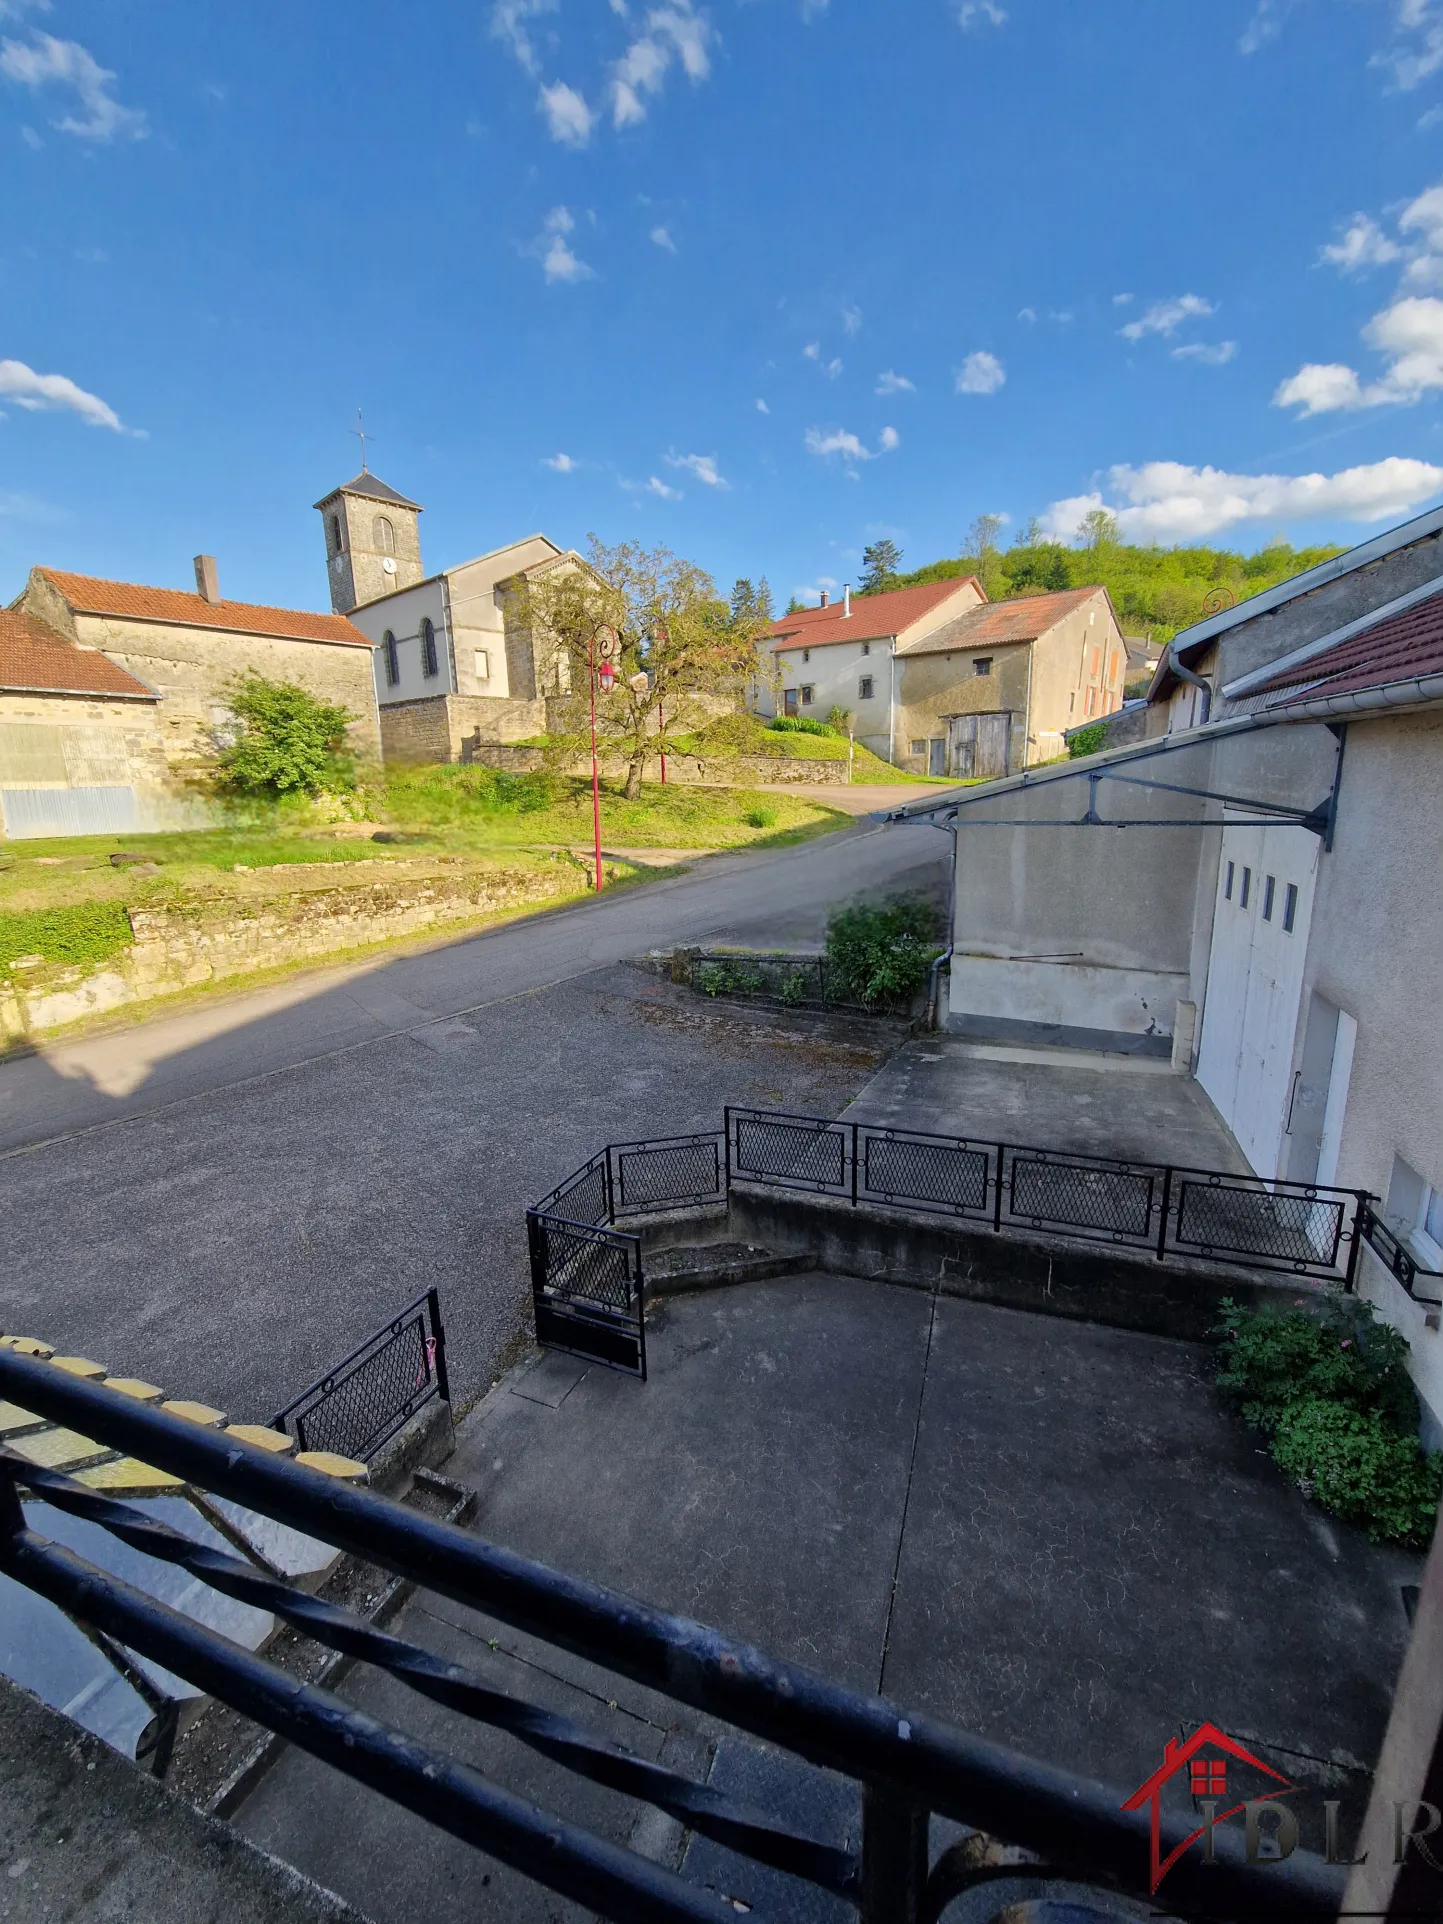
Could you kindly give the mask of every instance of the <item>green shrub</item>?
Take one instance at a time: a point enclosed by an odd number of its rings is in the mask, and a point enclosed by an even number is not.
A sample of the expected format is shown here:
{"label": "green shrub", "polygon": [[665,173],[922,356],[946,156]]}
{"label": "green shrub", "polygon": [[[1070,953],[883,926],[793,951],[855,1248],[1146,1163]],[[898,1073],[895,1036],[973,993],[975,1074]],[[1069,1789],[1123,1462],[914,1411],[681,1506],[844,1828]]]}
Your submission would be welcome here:
{"label": "green shrub", "polygon": [[385,795],[386,806],[394,817],[431,825],[459,825],[474,817],[540,813],[551,807],[571,785],[545,771],[516,773],[497,770],[483,764],[388,770]]}
{"label": "green shrub", "polygon": [[102,961],[132,943],[133,935],[124,904],[108,901],[91,901],[68,906],[0,914],[0,976],[6,973],[18,957],[37,954],[49,962],[73,964]]}
{"label": "green shrub", "polygon": [[845,735],[851,730],[854,718],[851,711],[840,705],[834,705],[828,710],[827,725],[832,731],[840,735]]}
{"label": "green shrub", "polygon": [[1314,1398],[1293,1403],[1281,1414],[1273,1437],[1273,1454],[1281,1469],[1324,1507],[1347,1522],[1362,1528],[1375,1540],[1425,1547],[1430,1540],[1443,1484],[1443,1454],[1425,1455],[1415,1436],[1402,1432],[1377,1410],[1362,1411],[1337,1402]]}
{"label": "green shrub", "polygon": [[1399,1333],[1378,1319],[1370,1305],[1352,1296],[1280,1309],[1247,1310],[1224,1298],[1216,1333],[1224,1343],[1217,1384],[1249,1424],[1269,1437],[1274,1459],[1303,1492],[1346,1521],[1366,1529],[1375,1540],[1422,1545],[1429,1539],[1443,1484],[1443,1455],[1424,1456],[1417,1439],[1418,1403],[1406,1366],[1408,1345]]}
{"label": "green shrub", "polygon": [[1067,738],[1068,755],[1072,758],[1088,756],[1101,751],[1106,743],[1109,725],[1106,719],[1077,730]]}
{"label": "green shrub", "polygon": [[239,738],[220,758],[220,786],[236,794],[274,799],[294,795],[314,796],[324,790],[348,789],[355,784],[354,762],[346,750],[346,730],[351,717],[345,708],[322,701],[295,683],[272,681],[253,673],[231,687],[229,701],[243,728]]}
{"label": "green shrub", "polygon": [[774,807],[767,805],[757,805],[746,810],[742,817],[743,822],[750,827],[761,829],[774,826],[777,819],[777,812]]}
{"label": "green shrub", "polygon": [[839,999],[855,1000],[867,1007],[905,1005],[925,983],[929,968],[940,951],[935,941],[937,914],[930,902],[916,898],[899,898],[884,906],[855,906],[836,911],[829,920],[826,945],[828,993]]}
{"label": "green shrub", "polygon": [[766,725],[772,732],[808,734],[822,736],[835,736],[838,731],[827,723],[811,717],[781,715],[772,718]]}
{"label": "green shrub", "polygon": [[1225,1343],[1217,1384],[1250,1425],[1272,1435],[1285,1412],[1296,1402],[1321,1398],[1364,1413],[1376,1413],[1405,1433],[1417,1429],[1417,1396],[1407,1370],[1408,1343],[1395,1329],[1377,1319],[1370,1306],[1353,1296],[1343,1300],[1322,1298],[1310,1307],[1243,1309],[1230,1299],[1224,1299],[1216,1332]]}
{"label": "green shrub", "polygon": [[744,960],[705,964],[696,979],[696,984],[706,995],[735,994],[747,995],[757,993],[766,985],[763,975]]}

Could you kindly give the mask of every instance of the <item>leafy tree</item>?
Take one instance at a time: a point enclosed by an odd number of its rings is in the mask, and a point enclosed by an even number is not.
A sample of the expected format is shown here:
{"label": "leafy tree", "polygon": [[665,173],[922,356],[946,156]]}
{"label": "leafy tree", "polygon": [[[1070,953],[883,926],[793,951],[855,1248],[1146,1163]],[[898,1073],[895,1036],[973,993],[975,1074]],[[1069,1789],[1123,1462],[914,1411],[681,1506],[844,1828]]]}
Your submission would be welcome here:
{"label": "leafy tree", "polygon": [[240,736],[220,757],[220,785],[237,793],[274,798],[289,794],[310,795],[354,786],[355,766],[346,746],[346,730],[352,718],[344,707],[324,702],[296,683],[271,681],[253,672],[230,686],[229,703],[241,726]]}
{"label": "leafy tree", "polygon": [[749,578],[738,578],[734,585],[730,600],[730,617],[734,625],[769,625],[774,619],[772,594],[766,577],[762,577],[755,587]]}
{"label": "leafy tree", "polygon": [[1119,530],[1116,518],[1104,509],[1095,507],[1085,515],[1076,532],[1076,539],[1083,548],[1094,550],[1117,544]]}
{"label": "leafy tree", "polygon": [[1014,550],[1004,558],[1003,567],[1007,583],[1007,594],[1016,595],[1021,589],[1032,588],[1050,592],[1066,589],[1073,584],[1067,551],[1060,543],[1039,541],[1027,543]]}
{"label": "leafy tree", "polygon": [[893,541],[883,538],[863,549],[864,572],[859,582],[859,594],[864,595],[888,590],[895,585],[902,558],[901,551]]}
{"label": "leafy tree", "polygon": [[567,735],[578,738],[588,726],[592,662],[609,661],[616,677],[610,692],[596,691],[597,740],[621,749],[627,758],[626,799],[639,798],[646,756],[667,752],[674,735],[688,733],[712,718],[719,703],[739,703],[758,666],[760,643],[767,627],[755,589],[750,606],[735,610],[719,597],[709,574],[663,548],[648,551],[631,541],[610,548],[592,536],[588,566],[560,567],[515,591],[550,663]]}

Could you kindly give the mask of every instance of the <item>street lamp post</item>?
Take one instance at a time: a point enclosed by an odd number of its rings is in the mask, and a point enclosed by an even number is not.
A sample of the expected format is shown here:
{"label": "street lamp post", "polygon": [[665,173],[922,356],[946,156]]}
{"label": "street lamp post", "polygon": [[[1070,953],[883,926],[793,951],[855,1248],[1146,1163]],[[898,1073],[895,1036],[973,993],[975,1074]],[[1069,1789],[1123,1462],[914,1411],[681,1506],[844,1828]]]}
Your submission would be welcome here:
{"label": "street lamp post", "polygon": [[604,693],[609,693],[615,682],[615,671],[606,651],[598,669],[596,647],[598,637],[604,633],[610,638],[612,650],[619,652],[619,636],[609,624],[603,624],[591,633],[589,648],[590,718],[594,832],[594,888],[597,893],[603,889],[603,882],[596,727],[596,694],[599,681]]}

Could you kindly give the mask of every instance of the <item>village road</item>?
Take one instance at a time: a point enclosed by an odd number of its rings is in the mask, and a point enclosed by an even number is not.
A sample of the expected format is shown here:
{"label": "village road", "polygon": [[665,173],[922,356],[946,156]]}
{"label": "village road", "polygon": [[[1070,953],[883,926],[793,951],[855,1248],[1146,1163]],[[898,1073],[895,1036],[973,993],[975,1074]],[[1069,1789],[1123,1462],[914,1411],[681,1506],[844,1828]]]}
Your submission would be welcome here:
{"label": "village road", "polygon": [[682,943],[820,944],[829,908],[852,897],[944,888],[948,839],[930,827],[861,821],[852,830],[785,850],[704,858],[684,873],[402,957],[333,970],[0,1065],[0,1330],[26,1332],[254,1419],[336,1359],[421,1287],[442,1286],[459,1388],[483,1387],[519,1330],[524,1299],[523,1207],[607,1141],[714,1126],[723,1102],[769,1102],[837,1113],[895,1041],[876,1024],[756,1013],[712,1004],[626,964],[650,950]]}

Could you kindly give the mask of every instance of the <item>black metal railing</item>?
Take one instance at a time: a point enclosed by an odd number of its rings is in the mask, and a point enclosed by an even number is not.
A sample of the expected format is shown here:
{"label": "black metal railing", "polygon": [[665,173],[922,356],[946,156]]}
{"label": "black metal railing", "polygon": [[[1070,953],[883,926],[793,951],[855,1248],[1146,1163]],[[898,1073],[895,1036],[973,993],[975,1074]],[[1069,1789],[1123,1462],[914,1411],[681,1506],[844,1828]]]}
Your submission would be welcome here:
{"label": "black metal railing", "polygon": [[[1368,1205],[1362,1212],[1361,1236],[1374,1256],[1382,1263],[1415,1301],[1428,1307],[1443,1308],[1443,1273],[1423,1267],[1406,1247],[1377,1210]],[[1418,1286],[1420,1282],[1440,1293],[1433,1295],[1421,1294]]]}
{"label": "black metal railing", "polygon": [[[645,1376],[641,1238],[612,1228],[619,1220],[727,1203],[733,1183],[804,1192],[849,1202],[967,1221],[996,1233],[1037,1232],[1135,1250],[1159,1261],[1183,1258],[1353,1287],[1364,1219],[1375,1222],[1366,1191],[929,1134],[914,1130],[728,1106],[721,1131],[609,1146],[527,1213],[538,1340]],[[628,1328],[619,1350],[613,1326],[620,1316]],[[562,1320],[565,1342],[541,1336]],[[1417,1273],[1405,1251],[1390,1259]]]}
{"label": "black metal railing", "polygon": [[300,1450],[326,1450],[367,1462],[435,1397],[450,1400],[444,1334],[437,1289],[431,1288],[412,1302],[276,1414],[271,1427],[295,1437]]}
{"label": "black metal railing", "polygon": [[[717,1924],[736,1918],[732,1901],[510,1792],[435,1743],[423,1742],[280,1670],[54,1541],[43,1529],[50,1510],[81,1517],[151,1557],[186,1568],[205,1585],[271,1613],[321,1644],[375,1666],[434,1704],[509,1734],[574,1774],[670,1813],[688,1830],[844,1899],[867,1924],[931,1924],[969,1887],[1000,1875],[959,1845],[929,1863],[928,1818],[935,1812],[1032,1855],[1006,1868],[1009,1880],[1069,1880],[1144,1899],[1149,1877],[1150,1819],[1121,1809],[1117,1792],[974,1738],[937,1719],[850,1691],[703,1626],[517,1555],[506,1548],[14,1352],[0,1349],[0,1395],[33,1412],[314,1537],[860,1784],[861,1850],[839,1849],[792,1831],[772,1814],[622,1750],[565,1717],[497,1689],[478,1675],[166,1526],[146,1505],[119,1501],[0,1448],[0,1572],[49,1600],[89,1632],[115,1640],[462,1841],[611,1920]],[[1185,1853],[1170,1873],[1169,1898],[1192,1915],[1336,1914],[1341,1873],[1301,1850],[1282,1864],[1249,1863],[1237,1841],[1220,1831],[1210,1854]],[[1163,1818],[1161,1849],[1184,1844],[1189,1829]]]}

